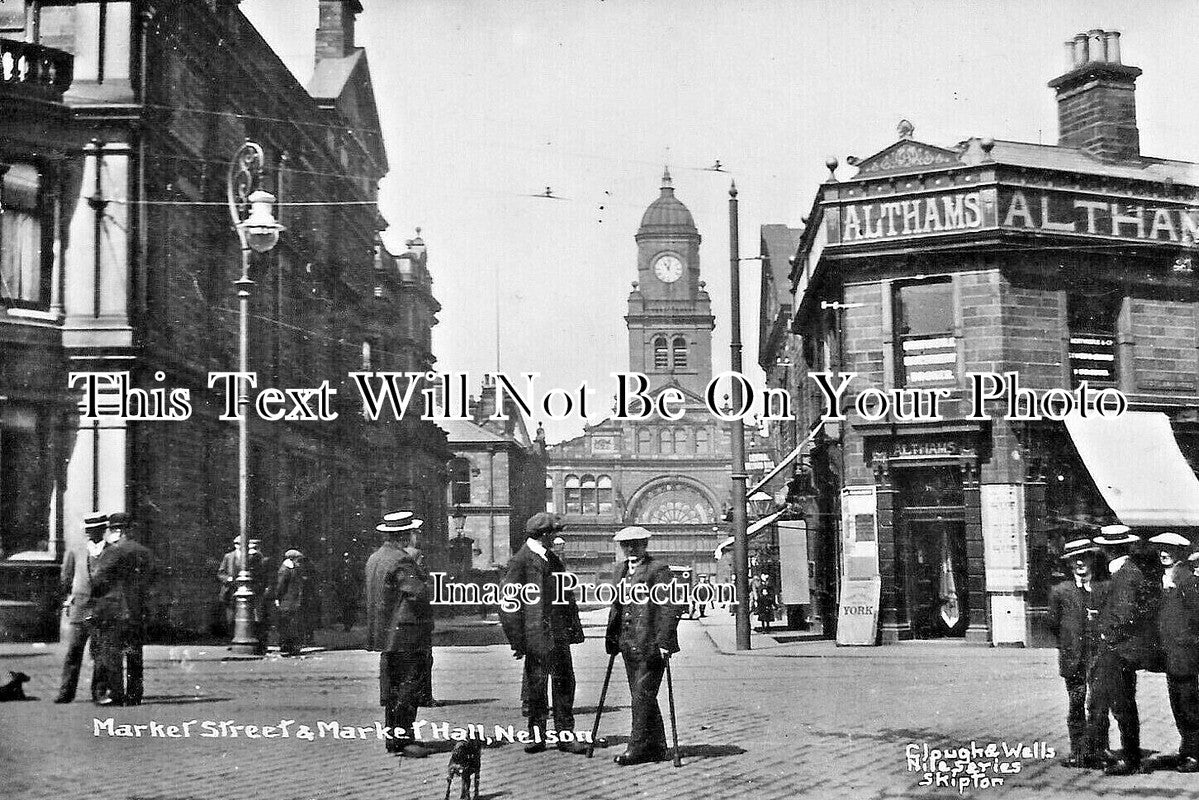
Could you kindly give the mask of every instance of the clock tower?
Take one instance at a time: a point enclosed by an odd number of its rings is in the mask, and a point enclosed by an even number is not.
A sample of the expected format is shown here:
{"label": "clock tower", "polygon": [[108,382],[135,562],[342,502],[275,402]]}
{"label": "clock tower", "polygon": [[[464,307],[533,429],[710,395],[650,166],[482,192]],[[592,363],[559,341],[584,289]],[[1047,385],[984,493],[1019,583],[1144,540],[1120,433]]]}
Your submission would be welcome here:
{"label": "clock tower", "polygon": [[701,397],[712,376],[711,335],[714,325],[709,296],[700,278],[699,247],[701,239],[689,209],[675,197],[669,169],[663,173],[660,195],[646,210],[635,238],[638,248],[638,275],[628,299],[629,369],[649,376],[652,390],[676,381],[685,390]]}

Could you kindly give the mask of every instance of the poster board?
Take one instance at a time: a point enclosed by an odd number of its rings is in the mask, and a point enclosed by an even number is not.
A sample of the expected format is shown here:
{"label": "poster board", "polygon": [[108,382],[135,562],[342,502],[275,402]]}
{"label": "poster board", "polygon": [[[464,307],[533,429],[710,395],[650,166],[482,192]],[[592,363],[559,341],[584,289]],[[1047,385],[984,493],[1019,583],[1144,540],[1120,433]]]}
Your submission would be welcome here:
{"label": "poster board", "polygon": [[811,601],[809,578],[809,560],[807,526],[806,520],[782,520],[776,523],[778,530],[781,602],[785,605],[809,605]]}

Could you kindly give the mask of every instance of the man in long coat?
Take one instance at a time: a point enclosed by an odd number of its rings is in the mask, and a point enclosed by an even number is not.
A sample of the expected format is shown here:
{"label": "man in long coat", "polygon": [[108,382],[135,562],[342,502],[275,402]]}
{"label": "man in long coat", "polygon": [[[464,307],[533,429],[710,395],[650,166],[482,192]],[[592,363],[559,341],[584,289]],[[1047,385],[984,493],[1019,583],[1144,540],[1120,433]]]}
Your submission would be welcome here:
{"label": "man in long coat", "polygon": [[124,534],[131,520],[129,515],[123,512],[108,514],[108,531],[105,535],[106,544],[96,563],[92,578],[94,640],[97,680],[106,686],[107,695],[97,701],[98,705],[140,705],[143,694],[143,649],[149,612],[149,591],[153,570],[153,558],[149,549]]}
{"label": "man in long coat", "polygon": [[[547,543],[562,526],[556,515],[537,513],[526,522],[526,542],[509,562],[504,584],[539,586],[539,603],[520,606],[512,612],[501,611],[501,623],[515,657],[524,659],[522,698],[526,701],[529,732],[532,740],[524,749],[528,754],[546,751],[545,733],[549,707],[547,684],[552,684],[554,722],[557,733],[574,730],[573,704],[576,686],[570,647],[585,640],[573,591],[566,597],[558,598],[555,575],[565,574],[566,569],[560,558]],[[586,752],[586,746],[576,741],[558,741],[557,749],[575,754]]]}
{"label": "man in long coat", "polygon": [[[676,631],[682,608],[667,602],[654,602],[651,595],[656,585],[670,585],[674,577],[669,565],[650,556],[647,551],[650,532],[643,527],[633,526],[620,530],[613,538],[621,547],[625,560],[619,575],[618,597],[611,609],[605,637],[606,652],[610,655],[620,654],[624,662],[631,695],[632,725],[627,751],[615,757],[615,762],[622,766],[663,760],[667,753],[667,740],[657,696],[669,657],[679,650]],[[642,593],[646,594],[648,602],[622,602],[623,597],[635,598]]]}
{"label": "man in long coat", "polygon": [[[87,539],[83,547],[66,551],[60,573],[60,585],[66,600],[64,604],[66,610],[65,653],[60,688],[54,703],[69,703],[74,700],[86,645],[91,636],[92,590],[92,575],[98,558],[104,547],[104,534],[108,526],[106,514],[94,513],[84,517],[84,533]],[[94,669],[91,691],[93,701],[101,699],[106,689],[96,681],[96,673]]]}
{"label": "man in long coat", "polygon": [[274,596],[278,612],[279,639],[280,653],[284,656],[299,656],[306,639],[307,624],[305,614],[311,603],[310,595],[316,591],[315,579],[305,563],[306,559],[300,550],[290,549],[286,553],[277,573]]}
{"label": "man in long coat", "polygon": [[1091,738],[1090,747],[1095,759],[1088,766],[1099,767],[1107,744],[1107,714],[1114,716],[1120,731],[1122,755],[1104,769],[1107,775],[1129,775],[1139,771],[1141,764],[1139,715],[1136,703],[1137,670],[1151,658],[1150,628],[1153,624],[1153,591],[1131,554],[1132,546],[1141,540],[1124,525],[1105,525],[1094,541],[1107,552],[1111,579],[1097,621],[1100,640],[1097,652],[1088,721]]}
{"label": "man in long coat", "polygon": [[1186,558],[1192,546],[1186,538],[1176,533],[1168,532],[1151,537],[1149,541],[1158,547],[1160,561],[1165,569],[1162,579],[1162,590],[1157,621],[1160,644],[1164,652],[1168,695],[1176,727],[1180,735],[1180,745],[1177,755],[1156,758],[1157,766],[1172,766],[1180,772],[1190,773],[1199,772],[1199,584]]}
{"label": "man in long coat", "polygon": [[[1097,618],[1106,592],[1106,583],[1095,580],[1094,559],[1100,548],[1085,538],[1067,542],[1062,556],[1072,573],[1070,577],[1053,586],[1049,595],[1048,620],[1049,628],[1057,639],[1059,651],[1059,673],[1064,680],[1068,697],[1067,725],[1070,742],[1070,754],[1061,762],[1068,767],[1084,767],[1095,754],[1090,751],[1087,732],[1086,703],[1088,692],[1088,677],[1095,658],[1098,642]],[[1107,741],[1106,716],[1102,721],[1102,740]]]}
{"label": "man in long coat", "polygon": [[365,586],[368,633],[367,649],[380,651],[380,705],[384,708],[385,724],[394,737],[385,740],[386,751],[414,758],[426,758],[433,750],[416,742],[412,729],[431,669],[433,621],[429,575],[419,563],[419,530],[423,523],[409,512],[397,512],[387,515],[376,529],[387,535],[387,539],[369,558],[366,565]]}

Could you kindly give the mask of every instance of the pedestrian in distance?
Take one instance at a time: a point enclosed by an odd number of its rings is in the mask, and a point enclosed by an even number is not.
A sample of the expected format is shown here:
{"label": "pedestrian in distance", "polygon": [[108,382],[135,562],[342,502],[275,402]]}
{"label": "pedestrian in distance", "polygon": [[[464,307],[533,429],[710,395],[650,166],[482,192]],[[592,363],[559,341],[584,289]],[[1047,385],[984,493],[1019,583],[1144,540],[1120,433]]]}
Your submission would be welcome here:
{"label": "pedestrian in distance", "polygon": [[1152,768],[1173,768],[1185,773],[1199,772],[1199,582],[1186,559],[1192,547],[1190,541],[1178,533],[1166,532],[1150,537],[1149,542],[1157,547],[1163,569],[1161,597],[1157,620],[1159,639],[1165,658],[1165,670],[1170,707],[1180,738],[1178,753],[1156,757],[1147,765]]}
{"label": "pedestrian in distance", "polygon": [[[70,549],[66,552],[60,572],[60,586],[65,598],[64,605],[65,621],[64,632],[65,653],[59,692],[53,702],[62,704],[73,702],[83,661],[85,649],[92,634],[91,617],[93,606],[92,576],[97,560],[105,545],[104,535],[108,527],[107,514],[93,513],[83,517],[83,530],[86,540],[82,546]],[[104,697],[106,688],[96,682],[97,672],[93,669],[91,691],[93,702]],[[93,642],[93,661],[95,651]]]}
{"label": "pedestrian in distance", "polygon": [[310,603],[309,595],[315,588],[311,573],[305,567],[303,553],[296,549],[288,549],[277,573],[274,599],[278,614],[279,640],[280,653],[284,656],[299,656],[306,637],[307,624],[305,615]]}
{"label": "pedestrian in distance", "polygon": [[433,619],[429,576],[420,563],[420,532],[423,522],[407,510],[386,515],[376,529],[388,538],[367,560],[365,572],[365,591],[368,634],[367,649],[380,652],[380,704],[384,709],[385,725],[393,735],[384,741],[387,752],[413,758],[426,758],[433,750],[417,742],[412,729],[421,700],[427,690],[432,660]]}
{"label": "pedestrian in distance", "polygon": [[[1102,550],[1088,538],[1066,541],[1062,557],[1071,572],[1071,576],[1051,587],[1048,608],[1048,626],[1057,640],[1059,652],[1059,674],[1064,679],[1068,700],[1067,726],[1071,752],[1061,761],[1065,767],[1084,768],[1097,754],[1091,751],[1087,729],[1086,706],[1090,673],[1095,660],[1099,641],[1097,621],[1107,588],[1106,583],[1096,579],[1095,558]],[[1106,716],[1101,730],[1097,727],[1096,736],[1102,739],[1105,749],[1107,740]]]}
{"label": "pedestrian in distance", "polygon": [[92,577],[93,591],[92,619],[95,630],[94,646],[98,682],[105,684],[106,693],[96,705],[140,705],[143,695],[143,651],[149,614],[149,591],[153,573],[153,558],[150,550],[125,534],[132,519],[128,513],[116,512],[108,515],[108,529],[105,534],[105,546],[97,560]]}
{"label": "pedestrian in distance", "polygon": [[[1137,671],[1152,657],[1151,628],[1155,623],[1152,598],[1154,593],[1132,555],[1132,547],[1141,541],[1125,524],[1105,525],[1094,542],[1102,547],[1109,561],[1108,566],[1111,577],[1097,620],[1099,639],[1093,677],[1088,722],[1092,759],[1086,766],[1097,768],[1103,767],[1106,775],[1127,775],[1136,773],[1141,769],[1140,722],[1136,699]],[[1121,741],[1121,752],[1115,760],[1107,764],[1103,755],[1106,751],[1109,712],[1116,719]]]}
{"label": "pedestrian in distance", "polygon": [[623,766],[664,760],[668,751],[664,725],[657,698],[669,657],[678,651],[677,627],[682,608],[670,603],[648,602],[622,602],[623,597],[635,598],[635,592],[652,593],[655,585],[672,583],[673,573],[666,563],[652,557],[647,551],[651,533],[642,526],[622,528],[613,538],[621,547],[624,559],[619,575],[618,596],[611,609],[605,636],[605,648],[609,655],[620,654],[624,662],[631,696],[632,724],[630,738],[626,751],[614,758],[616,764]]}
{"label": "pedestrian in distance", "polygon": [[[521,604],[513,611],[501,611],[501,624],[515,658],[524,660],[522,683],[522,706],[528,718],[528,729],[531,741],[524,749],[526,753],[538,753],[547,750],[546,729],[550,703],[548,688],[552,686],[552,707],[558,750],[575,754],[586,753],[586,746],[573,737],[575,721],[573,711],[576,684],[570,646],[584,641],[583,631],[573,591],[562,598],[557,597],[556,576],[566,573],[566,567],[553,549],[553,534],[564,529],[560,517],[542,512],[532,516],[525,525],[526,541],[510,561],[503,585],[533,585],[539,588],[538,602],[529,604]],[[563,741],[563,732],[570,732],[569,741]]]}

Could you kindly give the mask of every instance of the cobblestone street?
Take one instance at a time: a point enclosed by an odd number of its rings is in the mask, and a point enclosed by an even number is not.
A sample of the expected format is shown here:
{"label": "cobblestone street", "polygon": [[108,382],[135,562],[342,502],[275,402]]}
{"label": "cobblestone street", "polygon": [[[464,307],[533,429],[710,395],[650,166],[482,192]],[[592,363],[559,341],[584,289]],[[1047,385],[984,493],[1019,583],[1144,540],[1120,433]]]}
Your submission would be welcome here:
{"label": "cobblestone street", "polygon": [[[628,732],[628,697],[622,674],[613,679],[601,733],[610,743],[591,760],[554,751],[526,756],[518,745],[506,744],[485,751],[480,798],[520,798],[562,794],[583,798],[752,797],[761,800],[796,796],[874,798],[959,796],[956,788],[919,786],[921,773],[907,770],[906,745],[945,749],[994,742],[1064,746],[1064,696],[1051,650],[992,649],[954,644],[912,643],[890,648],[839,649],[822,642],[779,644],[757,636],[753,654],[722,654],[732,637],[731,621],[722,615],[706,621],[683,621],[680,631],[683,649],[673,666],[683,768],[668,763],[622,769],[611,762]],[[294,719],[291,730],[329,720],[350,726],[372,726],[378,717],[375,654],[357,650],[315,652],[298,659],[223,661],[220,648],[150,648],[145,705],[106,712],[78,699],[72,706],[51,705],[59,662],[57,647],[7,646],[0,667],[33,675],[29,689],[40,701],[0,705],[0,766],[6,798],[112,797],[175,800],[218,797],[325,798],[444,798],[445,754],[418,761],[392,758],[377,739],[202,737],[197,722],[190,738],[134,738],[94,735],[95,718],[125,724],[182,725],[191,720],[267,725]],[[523,727],[519,709],[520,668],[502,644],[437,647],[434,690],[446,706],[421,711],[429,723]],[[1013,758],[1021,770],[996,788],[965,788],[966,796],[1039,797],[1105,796],[1199,797],[1195,777],[1169,773],[1117,778],[1059,767],[1053,759]],[[587,642],[576,649],[578,728],[590,728],[605,666],[598,617],[591,614]],[[1146,747],[1172,749],[1176,745],[1162,678],[1142,673],[1140,697]]]}

